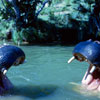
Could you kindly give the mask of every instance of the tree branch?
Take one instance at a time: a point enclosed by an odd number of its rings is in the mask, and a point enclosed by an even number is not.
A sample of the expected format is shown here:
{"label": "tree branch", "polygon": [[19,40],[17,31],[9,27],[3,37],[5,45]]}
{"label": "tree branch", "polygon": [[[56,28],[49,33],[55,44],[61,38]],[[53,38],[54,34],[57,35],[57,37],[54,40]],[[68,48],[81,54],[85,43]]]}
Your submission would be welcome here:
{"label": "tree branch", "polygon": [[37,12],[35,16],[37,18],[40,13],[43,9],[45,7],[46,3],[50,2],[52,0],[45,0],[42,4],[42,6]]}
{"label": "tree branch", "polygon": [[20,18],[20,12],[19,8],[17,4],[18,1],[16,0],[10,0],[13,7],[14,7],[14,11],[16,16],[16,20],[19,20]]}

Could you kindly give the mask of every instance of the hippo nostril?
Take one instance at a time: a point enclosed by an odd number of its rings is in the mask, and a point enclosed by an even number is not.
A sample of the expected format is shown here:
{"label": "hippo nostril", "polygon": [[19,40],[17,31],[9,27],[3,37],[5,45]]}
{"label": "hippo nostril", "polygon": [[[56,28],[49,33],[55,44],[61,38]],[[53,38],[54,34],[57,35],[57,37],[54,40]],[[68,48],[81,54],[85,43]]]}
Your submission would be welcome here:
{"label": "hippo nostril", "polygon": [[25,57],[23,56],[21,57],[20,58],[20,64],[23,64],[25,61]]}
{"label": "hippo nostril", "polygon": [[78,53],[75,53],[74,55],[76,60],[77,59],[79,61],[86,61],[86,58],[82,55]]}
{"label": "hippo nostril", "polygon": [[15,66],[20,65],[18,64],[23,64],[23,63],[25,59],[25,57],[21,56],[23,57],[19,57],[13,64]]}
{"label": "hippo nostril", "polygon": [[83,61],[83,58],[79,56],[75,56],[76,59],[80,61]]}

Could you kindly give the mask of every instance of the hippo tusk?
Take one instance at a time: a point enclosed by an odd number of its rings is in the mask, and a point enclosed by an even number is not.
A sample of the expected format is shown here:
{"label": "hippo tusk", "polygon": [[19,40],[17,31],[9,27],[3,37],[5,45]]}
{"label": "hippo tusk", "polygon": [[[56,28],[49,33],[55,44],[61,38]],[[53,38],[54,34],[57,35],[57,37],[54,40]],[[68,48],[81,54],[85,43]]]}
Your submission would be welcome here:
{"label": "hippo tusk", "polygon": [[92,74],[96,68],[96,66],[92,66],[92,69],[91,67],[90,72],[89,70],[86,76],[85,77],[85,81],[86,79],[88,75],[88,74]]}
{"label": "hippo tusk", "polygon": [[68,63],[70,63],[76,58],[74,56],[72,57],[68,60]]}
{"label": "hippo tusk", "polygon": [[96,68],[96,66],[92,66],[92,67],[89,73],[92,74]]}
{"label": "hippo tusk", "polygon": [[1,72],[2,72],[4,76],[7,72],[8,71],[4,68],[2,68]]}
{"label": "hippo tusk", "polygon": [[4,76],[7,72],[7,70],[4,70],[3,72]]}

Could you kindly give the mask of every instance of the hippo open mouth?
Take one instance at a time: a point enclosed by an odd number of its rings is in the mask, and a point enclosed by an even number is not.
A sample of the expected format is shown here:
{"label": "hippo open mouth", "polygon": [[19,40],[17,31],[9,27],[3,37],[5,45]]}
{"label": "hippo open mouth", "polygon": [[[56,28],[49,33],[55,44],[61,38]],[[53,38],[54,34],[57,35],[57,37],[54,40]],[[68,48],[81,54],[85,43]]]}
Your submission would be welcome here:
{"label": "hippo open mouth", "polygon": [[100,91],[100,42],[96,41],[89,40],[87,41],[81,42],[76,45],[73,51],[73,56],[70,60],[69,58],[68,64],[69,63],[73,60],[76,59],[81,62],[84,61],[88,62],[90,66],[89,67],[84,76],[82,80],[82,84],[86,89],[91,90],[96,90]]}

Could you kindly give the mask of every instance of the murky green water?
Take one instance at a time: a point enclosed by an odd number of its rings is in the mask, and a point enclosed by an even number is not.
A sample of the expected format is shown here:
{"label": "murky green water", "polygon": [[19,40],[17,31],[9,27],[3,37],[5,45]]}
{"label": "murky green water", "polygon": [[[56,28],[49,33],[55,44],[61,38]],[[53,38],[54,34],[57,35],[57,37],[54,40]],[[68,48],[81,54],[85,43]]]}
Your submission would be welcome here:
{"label": "murky green water", "polygon": [[5,96],[1,96],[0,99],[1,100],[97,100],[97,99],[99,100],[99,97],[92,96],[88,96],[84,95],[79,92],[77,92],[78,90],[78,88],[76,88],[76,85],[70,83],[73,83],[80,84],[82,78],[88,66],[89,65],[85,63],[81,63],[75,60],[71,64],[67,64],[68,59],[72,56],[72,53],[73,47],[61,46],[22,46],[24,47],[20,47],[25,51],[26,55],[27,62],[22,65],[21,65],[18,67],[13,67],[8,71],[7,75],[14,85],[15,86],[13,90]]}

